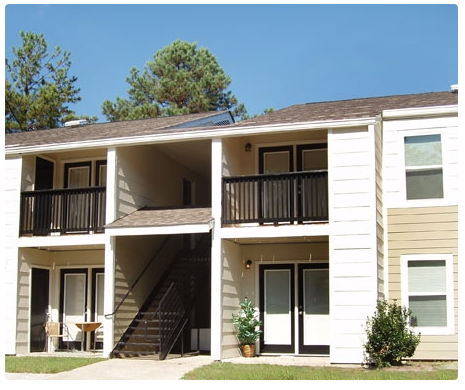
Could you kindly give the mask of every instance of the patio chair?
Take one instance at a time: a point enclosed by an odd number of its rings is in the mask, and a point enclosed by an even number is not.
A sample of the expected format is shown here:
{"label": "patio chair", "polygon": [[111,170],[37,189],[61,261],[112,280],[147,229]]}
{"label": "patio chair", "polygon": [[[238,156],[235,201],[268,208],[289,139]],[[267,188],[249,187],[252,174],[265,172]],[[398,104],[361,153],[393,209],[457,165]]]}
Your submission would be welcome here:
{"label": "patio chair", "polygon": [[69,341],[71,338],[68,328],[66,324],[61,322],[46,322],[44,323],[46,338],[44,349],[48,351],[49,340],[55,338],[68,338],[67,346],[67,350],[69,351]]}
{"label": "patio chair", "polygon": [[103,325],[99,326],[94,332],[93,349],[94,354],[96,351],[96,343],[99,341],[103,341]]}

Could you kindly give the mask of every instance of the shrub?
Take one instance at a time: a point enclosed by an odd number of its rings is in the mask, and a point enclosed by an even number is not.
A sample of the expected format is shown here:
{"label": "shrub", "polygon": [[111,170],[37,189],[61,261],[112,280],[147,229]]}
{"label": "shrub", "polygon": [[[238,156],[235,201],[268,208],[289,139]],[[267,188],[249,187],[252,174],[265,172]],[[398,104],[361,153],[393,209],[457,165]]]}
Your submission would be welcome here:
{"label": "shrub", "polygon": [[367,340],[364,344],[367,359],[367,363],[374,363],[379,367],[388,367],[394,364],[399,364],[403,358],[412,357],[416,349],[420,342],[420,334],[416,335],[410,328],[410,320],[411,313],[410,309],[400,306],[395,302],[389,303],[385,300],[378,300],[377,307],[374,316],[367,319],[366,328]]}
{"label": "shrub", "polygon": [[233,314],[233,325],[235,325],[237,330],[237,337],[241,345],[245,345],[254,344],[259,337],[262,331],[258,327],[262,325],[262,321],[259,320],[253,302],[246,297],[245,297],[244,301],[240,303],[240,309],[238,314]]}

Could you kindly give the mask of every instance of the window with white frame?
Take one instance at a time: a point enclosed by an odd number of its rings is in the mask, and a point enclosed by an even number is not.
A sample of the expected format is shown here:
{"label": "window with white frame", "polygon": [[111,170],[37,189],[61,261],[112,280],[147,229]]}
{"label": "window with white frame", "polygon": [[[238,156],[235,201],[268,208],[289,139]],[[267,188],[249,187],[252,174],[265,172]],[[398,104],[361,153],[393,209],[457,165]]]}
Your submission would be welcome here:
{"label": "window with white frame", "polygon": [[428,199],[436,199],[444,197],[443,184],[443,170],[442,153],[441,134],[428,134],[430,135],[408,136],[404,137],[405,158],[406,180],[406,194],[407,200]]}
{"label": "window with white frame", "polygon": [[454,334],[454,302],[453,283],[452,254],[436,254],[434,255],[405,255],[401,257],[402,287],[402,303],[411,310],[411,325],[423,334]]}

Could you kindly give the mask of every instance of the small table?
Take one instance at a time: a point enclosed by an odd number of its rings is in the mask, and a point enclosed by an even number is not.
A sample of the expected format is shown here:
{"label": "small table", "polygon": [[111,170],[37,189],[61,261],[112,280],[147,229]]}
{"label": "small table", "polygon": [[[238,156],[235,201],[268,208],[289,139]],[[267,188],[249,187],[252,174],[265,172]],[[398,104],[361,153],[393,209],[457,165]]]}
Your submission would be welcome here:
{"label": "small table", "polygon": [[84,351],[85,333],[88,332],[93,332],[101,326],[103,324],[100,322],[84,322],[80,323],[75,323],[76,326],[81,330],[82,330],[82,338],[81,351]]}

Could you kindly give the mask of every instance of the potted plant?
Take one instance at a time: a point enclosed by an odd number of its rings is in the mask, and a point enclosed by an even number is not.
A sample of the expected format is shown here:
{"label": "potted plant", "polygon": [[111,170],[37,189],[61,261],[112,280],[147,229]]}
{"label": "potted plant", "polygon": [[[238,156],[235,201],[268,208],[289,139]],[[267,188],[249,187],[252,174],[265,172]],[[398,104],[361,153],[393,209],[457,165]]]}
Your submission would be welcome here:
{"label": "potted plant", "polygon": [[255,344],[263,330],[259,328],[263,322],[259,320],[253,302],[246,297],[245,297],[244,301],[240,303],[240,309],[238,313],[233,315],[233,324],[236,328],[237,333],[236,333],[238,341],[241,346],[242,352],[245,357],[253,357],[255,353]]}

